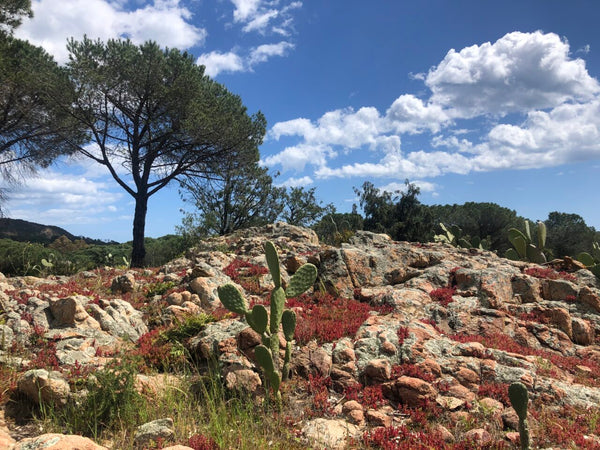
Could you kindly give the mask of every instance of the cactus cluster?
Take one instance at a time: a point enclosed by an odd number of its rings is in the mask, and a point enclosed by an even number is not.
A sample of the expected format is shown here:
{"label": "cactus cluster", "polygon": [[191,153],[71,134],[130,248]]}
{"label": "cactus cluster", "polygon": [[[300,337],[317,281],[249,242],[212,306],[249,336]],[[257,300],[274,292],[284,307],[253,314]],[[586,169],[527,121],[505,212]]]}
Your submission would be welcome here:
{"label": "cactus cluster", "polygon": [[530,450],[530,444],[529,431],[527,419],[528,393],[526,386],[522,383],[517,382],[510,384],[508,391],[510,401],[519,418],[519,431],[521,450]]}
{"label": "cactus cluster", "polygon": [[[317,275],[317,268],[311,264],[303,264],[291,278],[285,290],[282,286],[279,260],[277,252],[272,242],[267,241],[264,246],[267,263],[274,285],[270,300],[270,315],[264,305],[256,304],[250,311],[246,300],[235,286],[231,284],[227,284],[218,288],[219,299],[227,309],[244,317],[252,329],[261,335],[262,344],[256,347],[255,352],[256,360],[263,370],[266,378],[279,400],[281,397],[279,385],[289,377],[289,372],[292,349],[292,343],[296,326],[296,314],[291,310],[285,309],[286,299],[298,296],[314,285]],[[281,325],[286,343],[286,347],[283,365],[280,370],[280,348],[279,335],[278,335]]]}
{"label": "cactus cluster", "polygon": [[586,252],[579,253],[577,256],[577,260],[584,264],[590,271],[596,275],[596,277],[600,278],[600,243],[594,242],[592,245],[592,249],[591,254]]}
{"label": "cactus cluster", "polygon": [[490,235],[483,239],[477,236],[472,238],[467,235],[463,235],[463,232],[461,228],[455,225],[448,227],[443,223],[438,224],[443,232],[442,234],[434,235],[434,241],[449,244],[455,247],[466,248],[476,248],[482,250],[489,250],[491,246],[491,240]]}
{"label": "cactus cluster", "polygon": [[506,258],[514,260],[528,261],[533,263],[542,264],[546,262],[546,257],[544,253],[546,238],[546,227],[544,223],[540,221],[537,222],[537,246],[533,244],[530,230],[529,221],[525,220],[525,233],[515,228],[510,228],[508,232],[510,241],[514,248],[508,249],[505,254]]}

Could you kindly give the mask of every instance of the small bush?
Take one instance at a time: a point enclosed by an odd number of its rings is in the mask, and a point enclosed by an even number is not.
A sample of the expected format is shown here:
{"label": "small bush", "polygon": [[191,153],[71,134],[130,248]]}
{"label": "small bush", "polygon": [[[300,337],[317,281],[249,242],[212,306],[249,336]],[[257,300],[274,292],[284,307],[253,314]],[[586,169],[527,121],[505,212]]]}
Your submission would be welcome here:
{"label": "small bush", "polygon": [[202,434],[195,434],[189,438],[188,445],[190,447],[194,450],[219,450],[219,446],[210,436],[206,436]]}
{"label": "small bush", "polygon": [[215,321],[216,319],[212,315],[201,313],[196,315],[190,316],[184,319],[184,321],[170,329],[163,332],[163,337],[166,341],[183,343],[187,339],[198,334],[207,324]]}
{"label": "small bush", "polygon": [[158,281],[160,282],[153,283],[145,287],[145,296],[148,298],[154,297],[156,294],[161,296],[174,287],[175,287],[175,283],[170,281],[166,282],[162,282]]}
{"label": "small bush", "polygon": [[48,416],[68,434],[79,434],[97,439],[102,431],[106,429],[116,428],[123,423],[139,423],[140,412],[144,410],[143,399],[135,389],[134,385],[137,369],[126,361],[112,364],[103,369],[94,372],[93,376],[89,376],[85,385],[88,394],[76,400],[72,398],[63,408],[51,411],[45,411]]}

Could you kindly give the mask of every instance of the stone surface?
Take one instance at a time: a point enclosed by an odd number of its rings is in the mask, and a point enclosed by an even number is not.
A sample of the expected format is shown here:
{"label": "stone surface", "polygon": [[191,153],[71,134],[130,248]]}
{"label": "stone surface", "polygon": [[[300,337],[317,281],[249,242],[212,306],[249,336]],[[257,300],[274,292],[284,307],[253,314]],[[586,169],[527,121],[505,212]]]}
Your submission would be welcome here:
{"label": "stone surface", "polygon": [[126,293],[133,292],[137,288],[137,284],[134,276],[131,272],[118,276],[113,279],[111,285],[111,291],[115,293]]}
{"label": "stone surface", "polygon": [[48,405],[52,404],[59,405],[65,405],[70,392],[70,388],[68,383],[59,372],[49,372],[43,369],[34,369],[26,372],[20,377],[17,383],[17,389],[28,397],[32,402]]}
{"label": "stone surface", "polygon": [[134,309],[130,303],[120,299],[115,299],[111,300],[101,300],[99,304],[91,303],[87,305],[91,315],[100,325],[102,330],[114,336],[125,337],[132,341],[137,341],[142,334],[148,332],[148,326],[144,323],[142,313]]}
{"label": "stone surface", "polygon": [[470,442],[474,445],[478,447],[482,447],[488,445],[492,442],[492,437],[490,433],[486,430],[482,428],[477,428],[467,431],[464,436],[464,439]]}
{"label": "stone surface", "polygon": [[14,341],[14,333],[12,329],[6,325],[0,325],[0,350],[5,350],[9,349],[12,345]]}
{"label": "stone surface", "polygon": [[307,422],[302,429],[303,435],[314,448],[332,450],[341,450],[346,449],[349,439],[354,437],[358,437],[360,431],[359,427],[344,420],[340,419],[333,419],[317,418]]}
{"label": "stone surface", "polygon": [[101,329],[100,324],[85,311],[84,305],[88,303],[87,297],[75,295],[69,297],[50,300],[50,310],[54,319],[54,326],[59,327],[68,327]]}
{"label": "stone surface", "polygon": [[255,393],[262,384],[261,378],[258,373],[250,369],[244,368],[230,368],[225,371],[224,377],[225,379],[225,385],[228,389],[232,390]]}
{"label": "stone surface", "polygon": [[384,382],[390,380],[391,376],[391,365],[388,359],[373,359],[367,363],[364,369],[364,375],[367,380],[368,384],[374,384]]}
{"label": "stone surface", "polygon": [[108,450],[108,449],[95,443],[91,439],[76,435],[48,434],[44,434],[36,437],[24,439],[18,442],[11,450]]}
{"label": "stone surface", "polygon": [[595,331],[590,322],[580,318],[573,318],[571,323],[572,327],[572,339],[574,343],[581,345],[591,345],[594,341],[595,335]]}
{"label": "stone surface", "polygon": [[425,401],[434,401],[437,395],[436,389],[429,383],[418,378],[402,376],[395,380],[383,384],[383,392],[386,397],[394,401],[398,401],[411,407],[419,406]]}
{"label": "stone surface", "polygon": [[140,426],[137,429],[134,436],[134,441],[137,446],[146,446],[151,443],[156,443],[158,439],[165,441],[172,439],[174,435],[173,426],[173,419],[169,418],[165,418],[161,419],[158,419]]}

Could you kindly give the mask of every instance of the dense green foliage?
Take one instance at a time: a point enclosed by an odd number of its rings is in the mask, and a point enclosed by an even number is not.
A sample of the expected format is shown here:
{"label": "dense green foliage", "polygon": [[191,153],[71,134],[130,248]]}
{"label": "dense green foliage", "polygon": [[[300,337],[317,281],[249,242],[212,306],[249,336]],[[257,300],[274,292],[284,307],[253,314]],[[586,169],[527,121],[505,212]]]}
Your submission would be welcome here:
{"label": "dense green foliage", "polygon": [[456,225],[462,230],[463,234],[472,238],[477,237],[483,239],[490,235],[491,243],[491,249],[497,250],[502,255],[510,246],[507,236],[509,228],[523,228],[523,218],[518,217],[515,211],[500,206],[494,203],[484,203],[468,202],[461,205],[434,205],[428,207],[432,214],[434,219],[434,223],[443,223],[447,226]]}
{"label": "dense green foliage", "polygon": [[189,177],[182,181],[180,193],[183,199],[194,207],[193,212],[186,212],[180,232],[189,238],[191,242],[200,238],[215,235],[223,235],[231,233],[236,230],[275,222],[282,211],[284,206],[282,200],[285,195],[285,189],[273,186],[273,179],[268,173],[268,169],[260,167],[257,160],[241,167],[234,161],[229,161],[212,177],[207,179],[195,177]]}
{"label": "dense green foliage", "polygon": [[189,202],[196,208],[192,211],[186,211],[178,231],[186,240],[190,246],[195,245],[200,239],[214,235],[225,235],[240,229],[264,225],[282,220],[292,225],[307,227],[313,225],[326,214],[331,214],[336,210],[332,204],[324,205],[316,198],[315,189],[275,187],[267,169],[259,166],[257,160],[244,166],[233,161],[209,179],[188,178],[181,183],[181,194],[184,200]]}
{"label": "dense green foliage", "polygon": [[315,188],[306,189],[302,187],[293,187],[284,193],[282,199],[284,208],[281,216],[284,221],[292,225],[308,227],[313,225],[325,214],[336,211],[334,207],[331,203],[322,207],[322,202],[318,201],[315,195]]}
{"label": "dense green foliage", "polygon": [[587,226],[583,218],[576,214],[571,214],[556,212],[551,212],[545,222],[547,229],[547,247],[551,248],[555,257],[562,257],[566,255],[574,256],[584,251],[589,251],[592,247],[593,242],[598,239],[598,233],[592,228]]}
{"label": "dense green foliage", "polygon": [[359,198],[359,203],[365,214],[364,225],[364,230],[390,234],[393,239],[401,241],[416,241],[425,242],[433,239],[433,230],[434,224],[433,217],[428,207],[420,203],[417,197],[421,190],[406,179],[405,184],[406,188],[404,192],[397,191],[393,193],[378,190],[371,182],[364,182],[361,189],[354,188]]}
{"label": "dense green foliage", "polygon": [[362,230],[364,226],[364,218],[359,214],[355,212],[353,213],[331,213],[326,215],[317,223],[312,227],[318,236],[320,241],[330,245],[338,246],[342,243],[347,241],[357,230]]}
{"label": "dense green foliage", "polygon": [[0,4],[0,33],[12,33],[12,30],[20,25],[24,16],[32,17],[31,0],[3,0]]}
{"label": "dense green foliage", "polygon": [[[47,166],[59,155],[74,152],[75,144],[83,142],[84,136],[76,122],[71,118],[70,109],[75,97],[74,88],[66,73],[43,48],[34,46],[27,41],[13,38],[12,30],[20,24],[23,16],[32,16],[30,0],[4,0],[0,5],[0,175],[6,184],[18,183],[22,176],[33,171],[39,166]],[[4,199],[4,188],[0,194],[0,200]]]}

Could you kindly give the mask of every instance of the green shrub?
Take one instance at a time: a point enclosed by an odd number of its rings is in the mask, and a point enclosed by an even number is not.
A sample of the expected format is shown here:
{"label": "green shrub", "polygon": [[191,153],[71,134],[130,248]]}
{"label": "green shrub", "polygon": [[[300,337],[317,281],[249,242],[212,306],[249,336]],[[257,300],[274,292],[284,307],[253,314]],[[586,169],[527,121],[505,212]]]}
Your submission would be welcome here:
{"label": "green shrub", "polygon": [[164,282],[159,281],[148,285],[145,288],[145,294],[148,299],[156,295],[160,295],[161,296],[174,287],[175,287],[175,283],[170,281]]}
{"label": "green shrub", "polygon": [[143,408],[144,400],[134,387],[137,370],[135,366],[124,360],[119,364],[113,364],[95,372],[86,379],[85,386],[87,392],[78,399],[71,397],[67,405],[59,409],[42,411],[47,419],[59,426],[68,434],[79,434],[91,437],[97,440],[104,429],[117,428],[121,423],[137,424],[143,421],[140,415],[145,408]]}
{"label": "green shrub", "polygon": [[187,317],[182,323],[162,333],[164,339],[170,342],[177,342],[182,343],[186,339],[196,335],[209,323],[216,321],[215,317],[209,314],[200,313],[199,314]]}

